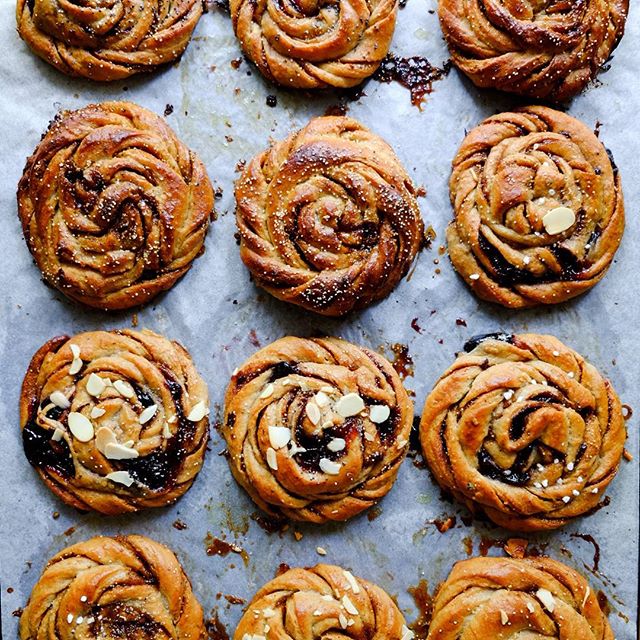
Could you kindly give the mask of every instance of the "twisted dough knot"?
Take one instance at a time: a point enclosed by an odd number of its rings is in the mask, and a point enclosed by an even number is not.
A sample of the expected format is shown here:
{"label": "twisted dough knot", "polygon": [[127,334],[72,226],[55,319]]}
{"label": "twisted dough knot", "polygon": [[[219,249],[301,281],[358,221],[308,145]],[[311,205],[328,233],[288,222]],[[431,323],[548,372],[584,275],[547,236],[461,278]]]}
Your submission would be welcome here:
{"label": "twisted dough knot", "polygon": [[141,305],[173,285],[189,268],[193,260],[201,253],[213,206],[213,192],[204,167],[195,154],[179,141],[164,120],[147,110],[127,102],[108,102],[64,113],[55,120],[27,163],[18,190],[19,213],[26,241],[46,281],[69,297],[91,306],[106,309],[121,309]]}
{"label": "twisted dough knot", "polygon": [[460,638],[525,638],[604,640],[613,640],[614,636],[605,615],[601,609],[595,592],[591,590],[584,577],[568,566],[546,557],[522,559],[478,557],[456,563],[446,581],[440,585],[435,597],[433,615],[427,640],[456,640]]}
{"label": "twisted dough knot", "polygon": [[77,508],[115,514],[162,506],[174,502],[189,489],[202,465],[208,438],[208,392],[189,355],[182,346],[152,332],[123,330],[93,332],[55,338],[46,343],[33,357],[23,383],[20,406],[22,435],[26,456],[48,487],[66,503]]}
{"label": "twisted dough knot", "polygon": [[620,178],[603,145],[586,126],[568,115],[545,107],[528,107],[513,113],[504,113],[488,118],[467,135],[453,162],[450,190],[455,216],[447,231],[449,251],[454,266],[479,297],[512,308],[558,303],[577,296],[592,287],[603,278],[620,243],[624,227],[624,207]]}
{"label": "twisted dough knot", "polygon": [[259,285],[276,297],[324,315],[339,316],[386,296],[407,272],[421,245],[423,226],[411,181],[390,147],[380,138],[352,119],[341,117],[320,117],[314,119],[301,131],[276,144],[252,160],[236,184],[237,222],[241,237],[241,257]]}
{"label": "twisted dough knot", "polygon": [[345,520],[378,502],[391,489],[406,453],[413,417],[413,406],[398,376],[389,363],[379,355],[336,338],[310,339],[285,337],[258,351],[235,372],[226,393],[223,433],[228,445],[230,466],[235,478],[262,509],[273,514],[282,514],[291,519],[317,522]]}
{"label": "twisted dough knot", "polygon": [[19,35],[38,56],[67,75],[83,77],[99,81],[110,81],[124,78],[140,72],[146,72],[177,59],[184,51],[203,10],[203,3],[199,0],[17,0],[17,22]]}
{"label": "twisted dough knot", "polygon": [[629,5],[628,0],[586,0],[578,2],[565,2],[557,0],[439,0],[439,13],[440,21],[454,64],[478,86],[494,88],[535,98],[563,101],[580,92],[596,75],[622,37]]}
{"label": "twisted dough knot", "polygon": [[282,86],[310,89],[332,87],[353,87],[375,72],[388,52],[395,27],[398,5],[398,0],[259,0],[230,0],[230,9],[234,30],[244,52],[256,64],[263,75]]}
{"label": "twisted dough knot", "polygon": [[414,635],[406,628],[403,616],[394,602],[380,587],[354,576],[339,566],[321,564],[309,569],[295,568],[287,571],[262,587],[251,601],[234,634],[234,640],[251,640],[255,638],[290,638],[294,640],[335,639],[374,640],[407,640]]}
{"label": "twisted dough knot", "polygon": [[578,354],[553,337],[533,334],[513,335],[497,334],[474,339],[464,347],[469,353],[461,355],[440,379],[426,401],[420,427],[422,449],[437,481],[472,510],[483,510],[491,520],[508,529],[530,531],[557,528],[595,508],[604,491],[617,472],[626,436],[620,401],[611,384]]}
{"label": "twisted dough knot", "polygon": [[188,579],[174,554],[165,546],[140,535],[115,537],[95,537],[62,550],[50,560],[33,590],[20,620],[20,640],[86,640],[98,638],[129,638],[139,640],[199,640],[205,637],[202,610],[193,593]]}

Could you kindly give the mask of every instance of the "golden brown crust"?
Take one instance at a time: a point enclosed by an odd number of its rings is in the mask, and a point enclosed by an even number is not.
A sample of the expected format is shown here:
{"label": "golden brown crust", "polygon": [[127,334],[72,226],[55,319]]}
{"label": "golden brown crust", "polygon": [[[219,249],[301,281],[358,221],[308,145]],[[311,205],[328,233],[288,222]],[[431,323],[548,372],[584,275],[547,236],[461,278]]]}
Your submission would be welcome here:
{"label": "golden brown crust", "polygon": [[605,615],[599,605],[596,595],[582,575],[566,565],[546,557],[517,559],[509,558],[479,557],[457,562],[446,581],[439,586],[434,602],[433,615],[427,640],[456,640],[463,637],[482,639],[516,637],[574,640],[613,640],[614,636]]}
{"label": "golden brown crust", "polygon": [[145,109],[128,102],[105,102],[58,115],[27,163],[18,187],[18,207],[24,235],[30,250],[46,281],[69,297],[90,306],[109,310],[129,308],[143,304],[170,287],[189,269],[193,260],[201,253],[213,206],[213,192],[204,167],[198,157],[179,141],[163,119]]}
{"label": "golden brown crust", "polygon": [[95,537],[63,549],[48,562],[43,573],[33,589],[29,601],[20,618],[20,640],[69,640],[73,638],[135,638],[139,640],[199,640],[205,637],[202,608],[193,594],[190,583],[176,557],[167,547],[140,535],[114,537]]}
{"label": "golden brown crust", "polygon": [[338,316],[387,296],[407,272],[421,245],[423,225],[411,180],[388,144],[356,121],[345,117],[320,117],[311,120],[307,126],[253,159],[236,184],[237,222],[241,237],[241,257],[259,285],[278,298],[324,315]]}
{"label": "golden brown crust", "polygon": [[309,569],[295,568],[287,571],[262,587],[251,601],[234,634],[234,640],[244,640],[248,637],[290,638],[294,640],[311,640],[325,638],[353,638],[373,640],[400,640],[412,636],[406,627],[404,617],[394,602],[380,587],[356,577],[338,566],[321,564]]}
{"label": "golden brown crust", "polygon": [[[378,502],[392,487],[400,465],[406,455],[413,416],[413,406],[397,374],[386,360],[377,354],[335,338],[311,339],[285,337],[253,354],[234,374],[226,394],[223,433],[228,445],[230,466],[235,478],[261,508],[272,514],[280,514],[294,520],[318,522],[346,520]],[[343,399],[346,395],[356,402],[352,412]]]}
{"label": "golden brown crust", "polygon": [[493,0],[439,0],[439,15],[442,28],[449,47],[453,63],[479,87],[494,88],[538,99],[564,101],[578,93],[594,78],[622,37],[629,5],[628,0],[586,0],[582,2],[538,2],[509,0],[505,2]]}
{"label": "golden brown crust", "polygon": [[497,334],[472,340],[465,346],[466,350],[442,376],[427,399],[420,424],[421,444],[428,464],[439,484],[474,511],[482,511],[499,526],[518,531],[535,531],[558,528],[596,508],[606,488],[618,471],[626,435],[620,400],[609,382],[579,355],[552,336],[529,334],[513,335]]}
{"label": "golden brown crust", "polygon": [[[624,206],[620,178],[604,146],[584,124],[564,113],[544,107],[529,107],[489,117],[468,134],[454,159],[449,188],[455,216],[447,231],[448,248],[454,267],[479,297],[513,309],[563,302],[588,290],[603,278],[613,259],[624,231]],[[565,231],[548,230],[549,213],[569,208],[576,218]]]}
{"label": "golden brown crust", "polygon": [[181,345],[149,331],[99,331],[55,338],[46,343],[33,357],[23,383],[20,404],[20,419],[25,454],[47,486],[67,504],[82,510],[92,510],[112,515],[173,503],[190,488],[202,465],[208,438],[208,417],[197,413],[208,410],[208,392],[189,355]]}
{"label": "golden brown crust", "polygon": [[115,0],[108,2],[77,3],[64,0],[17,0],[16,16],[19,35],[38,56],[67,75],[83,77],[98,81],[110,81],[125,78],[137,73],[150,71],[180,58],[203,11],[203,0]]}
{"label": "golden brown crust", "polygon": [[398,0],[342,0],[338,2],[327,2],[323,0],[305,0],[301,2],[270,0],[230,0],[230,9],[234,30],[244,52],[267,78],[285,87],[312,89],[332,87],[346,88],[355,86],[375,72],[388,52],[395,27],[398,5]]}

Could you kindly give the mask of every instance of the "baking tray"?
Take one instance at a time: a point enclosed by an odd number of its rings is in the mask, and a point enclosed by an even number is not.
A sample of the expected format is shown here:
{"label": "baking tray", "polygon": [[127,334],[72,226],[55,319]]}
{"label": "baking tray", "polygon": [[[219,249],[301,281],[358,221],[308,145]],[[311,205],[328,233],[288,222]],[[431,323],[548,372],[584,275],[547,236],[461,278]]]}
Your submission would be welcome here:
{"label": "baking tray", "polygon": [[[223,455],[224,445],[215,428],[203,469],[191,490],[174,506],[119,518],[80,513],[63,505],[44,487],[24,457],[19,431],[18,402],[20,383],[33,352],[51,336],[89,330],[136,326],[150,328],[185,344],[211,389],[212,421],[219,420],[224,390],[232,370],[256,349],[283,335],[332,334],[381,351],[402,365],[419,414],[427,393],[469,336],[490,331],[551,332],[591,360],[614,384],[624,402],[637,411],[627,422],[632,462],[624,462],[599,511],[551,534],[531,536],[531,546],[582,571],[610,608],[610,620],[618,640],[637,638],[638,490],[637,384],[640,379],[638,311],[637,239],[640,235],[640,161],[635,138],[640,134],[637,62],[640,20],[634,10],[609,69],[568,107],[570,113],[594,127],[613,154],[621,172],[628,216],[625,238],[607,277],[589,294],[552,308],[511,313],[476,299],[461,282],[440,249],[451,213],[447,185],[450,162],[466,131],[488,115],[520,104],[516,98],[476,89],[453,69],[435,81],[420,110],[412,104],[410,92],[398,82],[369,81],[361,92],[305,94],[282,91],[267,83],[241,56],[226,12],[216,4],[203,16],[182,61],[157,74],[104,85],[64,77],[36,58],[16,36],[12,0],[1,0],[0,9],[2,171],[0,177],[2,248],[0,255],[3,294],[0,299],[3,374],[0,389],[0,419],[4,428],[0,457],[2,473],[1,510],[2,632],[16,638],[19,608],[23,606],[47,559],[61,548],[94,535],[141,532],[175,549],[209,618],[220,620],[218,630],[211,624],[212,638],[232,635],[246,600],[282,565],[311,565],[320,560],[316,546],[327,549],[325,561],[340,564],[375,582],[395,597],[412,623],[430,591],[446,576],[455,561],[477,553],[503,554],[499,544],[510,534],[477,521],[470,522],[464,509],[443,499],[418,458],[404,462],[395,486],[378,508],[347,523],[319,527],[300,525],[269,533],[255,506],[233,480]],[[208,233],[205,253],[181,282],[142,311],[110,314],[84,309],[44,286],[22,239],[14,196],[23,165],[56,111],[107,99],[127,99],[163,114],[182,139],[201,156],[218,191],[217,220]],[[235,239],[232,185],[242,162],[315,116],[344,109],[389,141],[426,197],[419,198],[423,216],[436,234],[430,248],[421,252],[414,272],[385,301],[342,320],[323,319],[281,303],[255,288],[240,260]],[[399,57],[421,56],[446,71],[448,55],[435,14],[437,0],[409,0],[399,14],[392,50]]]}

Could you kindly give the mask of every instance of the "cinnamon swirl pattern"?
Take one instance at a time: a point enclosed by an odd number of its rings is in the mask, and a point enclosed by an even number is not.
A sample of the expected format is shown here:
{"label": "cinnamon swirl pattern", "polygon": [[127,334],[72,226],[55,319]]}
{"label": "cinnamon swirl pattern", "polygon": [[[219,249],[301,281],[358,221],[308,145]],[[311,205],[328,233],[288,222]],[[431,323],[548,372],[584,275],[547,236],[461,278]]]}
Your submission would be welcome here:
{"label": "cinnamon swirl pattern", "polygon": [[327,316],[340,316],[387,296],[407,272],[421,245],[423,226],[412,183],[393,151],[384,141],[354,120],[344,117],[321,117],[311,120],[306,127],[254,158],[236,183],[237,222],[241,237],[241,258],[259,285],[276,297]]}
{"label": "cinnamon swirl pattern", "polygon": [[388,52],[395,27],[399,0],[371,0],[330,2],[326,0],[306,0],[302,2],[281,2],[274,0],[255,2],[251,0],[230,0],[230,9],[234,30],[244,52],[268,79],[285,87],[312,89],[332,87],[346,88],[355,86],[375,72]]}
{"label": "cinnamon swirl pattern", "polygon": [[202,0],[123,0],[76,2],[64,0],[17,0],[17,23],[19,35],[38,56],[67,75],[83,77],[98,81],[110,81],[125,78],[137,73],[151,71],[180,57],[187,45],[203,10]]}
{"label": "cinnamon swirl pattern", "polygon": [[188,490],[202,466],[208,438],[208,392],[187,351],[179,344],[149,331],[121,330],[92,332],[54,338],[45,344],[33,357],[23,383],[20,404],[20,417],[25,455],[47,486],[66,503],[81,510],[93,510],[106,514],[118,514],[173,503]]}
{"label": "cinnamon swirl pattern", "polygon": [[359,578],[338,566],[320,564],[308,569],[298,568],[290,569],[262,587],[251,601],[234,634],[234,640],[247,640],[251,638],[290,638],[294,640],[310,640],[326,638],[366,638],[372,640],[410,640],[414,635],[405,625],[405,620],[395,603],[380,587]]}
{"label": "cinnamon swirl pattern", "polygon": [[591,130],[571,116],[545,107],[527,107],[511,113],[504,113],[488,118],[468,134],[454,159],[449,188],[455,216],[447,231],[449,253],[454,267],[480,298],[512,308],[518,308],[563,302],[588,290],[603,278],[613,259],[624,231],[624,207],[620,177],[605,148]]}
{"label": "cinnamon swirl pattern", "polygon": [[564,101],[579,93],[596,75],[617,45],[623,34],[629,5],[628,0],[586,0],[582,2],[503,2],[495,0],[439,0],[439,17],[453,63],[479,87],[492,88],[540,99]]}
{"label": "cinnamon swirl pattern", "polygon": [[18,190],[18,207],[24,235],[30,250],[46,281],[69,297],[90,306],[110,310],[139,306],[173,285],[190,267],[193,260],[201,253],[213,206],[213,191],[204,167],[198,157],[179,141],[163,119],[145,109],[128,102],[107,102],[60,114],[54,121],[26,165]]}
{"label": "cinnamon swirl pattern", "polygon": [[63,549],[48,562],[43,573],[34,588],[20,619],[20,640],[63,640],[97,638],[127,638],[139,640],[198,640],[206,638],[202,610],[194,595],[189,581],[176,557],[167,547],[139,534],[119,537],[95,537]]}
{"label": "cinnamon swirl pattern", "polygon": [[391,489],[406,453],[413,417],[413,406],[398,376],[388,361],[372,352],[335,338],[311,339],[285,337],[258,351],[234,373],[226,393],[222,432],[228,446],[230,467],[236,480],[262,509],[271,514],[318,523],[345,520],[375,504]]}
{"label": "cinnamon swirl pattern", "polygon": [[609,382],[589,363],[554,337],[534,334],[511,335],[495,334],[472,339],[465,347],[465,351],[443,375],[427,399],[420,426],[420,438],[425,457],[438,483],[475,512],[483,512],[498,525],[517,531],[533,531],[557,528],[594,509],[618,470],[626,435],[620,400]]}
{"label": "cinnamon swirl pattern", "polygon": [[446,580],[438,589],[433,606],[433,615],[427,640],[457,640],[461,638],[539,638],[563,640],[614,640],[614,635],[593,591],[583,576],[571,568],[557,561],[544,557],[517,559],[509,558],[477,557],[457,563]]}

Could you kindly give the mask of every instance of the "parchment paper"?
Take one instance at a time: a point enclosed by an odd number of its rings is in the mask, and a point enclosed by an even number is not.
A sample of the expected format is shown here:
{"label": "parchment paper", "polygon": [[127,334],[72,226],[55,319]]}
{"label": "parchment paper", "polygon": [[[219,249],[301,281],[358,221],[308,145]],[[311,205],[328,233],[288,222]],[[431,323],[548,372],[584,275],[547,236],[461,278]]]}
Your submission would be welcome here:
{"label": "parchment paper", "polygon": [[[227,14],[214,7],[203,16],[182,61],[160,73],[105,86],[66,78],[35,57],[15,34],[14,1],[0,0],[2,171],[0,175],[2,359],[0,418],[2,620],[5,637],[16,638],[18,619],[11,613],[23,606],[47,559],[63,547],[97,534],[141,532],[170,546],[178,554],[208,615],[214,608],[231,636],[243,608],[215,595],[221,593],[247,599],[274,574],[280,563],[309,566],[318,562],[317,545],[327,549],[326,561],[349,567],[355,574],[376,582],[396,597],[411,622],[417,613],[407,589],[425,578],[431,590],[446,576],[455,561],[466,557],[470,537],[476,556],[482,539],[507,538],[508,533],[480,523],[463,524],[464,509],[443,499],[427,473],[407,460],[391,493],[381,503],[379,516],[371,521],[364,515],[340,526],[296,526],[281,534],[267,534],[250,516],[258,510],[233,480],[221,451],[225,447],[215,429],[205,465],[193,488],[175,506],[121,518],[108,518],[68,509],[45,488],[24,457],[19,433],[18,402],[20,384],[32,354],[51,336],[88,330],[131,326],[133,313],[110,314],[85,310],[43,285],[23,240],[16,213],[15,190],[25,162],[55,112],[107,99],[129,99],[161,114],[172,104],[168,122],[203,159],[213,182],[224,193],[217,203],[219,217],[210,230],[204,255],[173,289],[136,314],[140,324],[184,343],[210,387],[214,422],[231,371],[258,347],[284,335],[323,332],[390,353],[391,344],[407,344],[415,371],[405,384],[415,391],[416,411],[420,413],[426,394],[468,337],[493,330],[551,332],[583,354],[611,379],[624,401],[637,410],[628,423],[628,448],[637,459],[640,373],[638,324],[640,292],[637,253],[640,196],[638,58],[640,20],[633,6],[625,35],[607,72],[569,107],[569,112],[592,126],[600,122],[600,137],[613,153],[622,175],[627,215],[627,230],[615,262],[603,282],[578,300],[547,309],[510,313],[475,299],[456,275],[446,257],[438,253],[451,212],[446,184],[451,160],[467,130],[490,114],[517,105],[518,99],[476,89],[455,70],[435,84],[421,111],[411,104],[409,92],[398,84],[367,83],[364,97],[350,104],[349,112],[391,143],[417,184],[426,187],[427,195],[420,202],[424,218],[437,234],[432,249],[422,252],[412,277],[376,306],[342,320],[325,320],[279,302],[255,288],[240,260],[234,235],[233,190],[237,163],[264,149],[270,137],[280,138],[337,102],[337,94],[307,96],[277,90],[245,61],[235,70],[230,61],[241,57]],[[626,461],[607,493],[611,504],[557,532],[532,538],[535,546],[585,573],[595,589],[603,592],[611,605],[610,619],[618,640],[636,638],[638,553],[638,464]],[[436,0],[410,0],[400,13],[392,50],[400,56],[424,56],[439,67],[449,58],[435,16]],[[239,555],[207,556],[205,540],[208,533],[240,546],[249,556],[246,565]],[[443,534],[429,521],[456,515],[456,525]],[[594,569],[594,545],[574,534],[590,534],[602,550],[597,573]],[[267,94],[278,97],[275,109],[266,105]],[[181,531],[172,526],[177,518],[188,526]],[[299,542],[293,537],[293,529],[304,534]],[[415,317],[422,334],[410,327]]]}

